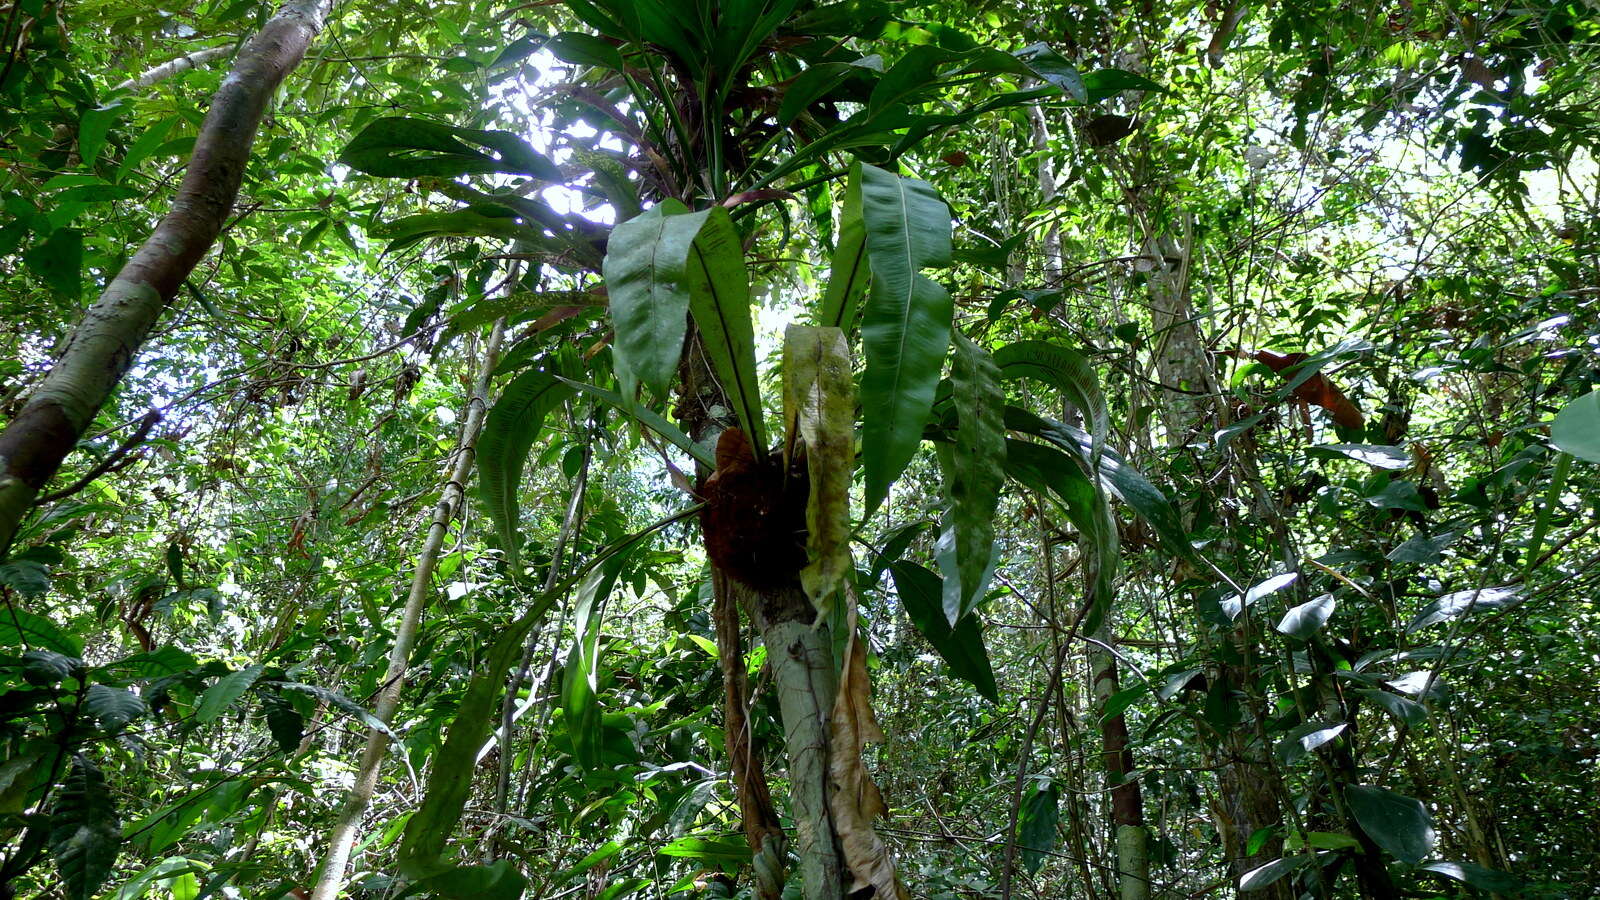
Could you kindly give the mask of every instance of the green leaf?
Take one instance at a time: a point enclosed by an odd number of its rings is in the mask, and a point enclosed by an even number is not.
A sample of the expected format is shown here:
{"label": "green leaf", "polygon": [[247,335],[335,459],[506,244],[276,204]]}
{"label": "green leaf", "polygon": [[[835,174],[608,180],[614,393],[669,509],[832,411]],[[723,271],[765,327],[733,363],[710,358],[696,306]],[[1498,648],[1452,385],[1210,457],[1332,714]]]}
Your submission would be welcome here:
{"label": "green leaf", "polygon": [[1119,69],[1109,68],[1086,73],[1082,80],[1088,103],[1098,103],[1127,90],[1165,92],[1161,85],[1145,77]]}
{"label": "green leaf", "polygon": [[198,661],[190,654],[170,645],[161,647],[153,651],[138,653],[96,669],[96,673],[116,678],[141,679],[152,679],[178,674],[197,667]]}
{"label": "green leaf", "polygon": [[933,402],[950,337],[953,303],[943,287],[919,273],[921,268],[948,265],[951,257],[951,219],[949,210],[928,182],[900,177],[872,166],[862,165],[862,198],[865,244],[873,275],[862,327],[865,370],[860,388],[863,408],[862,449],[866,486],[866,513],[869,517],[887,496],[888,489],[916,453]]}
{"label": "green leaf", "polygon": [[551,37],[545,46],[558,60],[574,65],[596,67],[619,71],[624,68],[623,58],[617,47],[596,36],[578,32],[559,32]]}
{"label": "green leaf", "polygon": [[1149,523],[1171,552],[1190,560],[1197,559],[1176,509],[1159,490],[1111,448],[1104,448],[1096,455],[1093,438],[1079,428],[1042,418],[1025,410],[1009,406],[1005,410],[1005,421],[1007,429],[1036,435],[1063,449],[1091,471],[1096,472],[1101,483]]}
{"label": "green leaf", "polygon": [[81,293],[81,277],[83,254],[83,232],[74,228],[58,228],[50,233],[48,237],[28,250],[23,256],[23,263],[54,292],[63,298],[76,299]]}
{"label": "green leaf", "polygon": [[714,454],[707,448],[696,444],[681,430],[657,413],[643,406],[637,401],[593,385],[575,381],[557,376],[558,380],[577,391],[600,400],[626,414],[658,434],[699,462],[710,468],[715,468]]}
{"label": "green leaf", "polygon": [[1342,444],[1331,444],[1309,447],[1307,453],[1313,457],[1328,458],[1343,457],[1362,462],[1380,469],[1393,470],[1405,469],[1412,464],[1411,456],[1404,448],[1388,445]]}
{"label": "green leaf", "polygon": [[1314,722],[1310,722],[1294,727],[1284,738],[1279,741],[1275,749],[1279,760],[1286,765],[1292,765],[1307,754],[1334,739],[1346,730],[1348,723],[1341,723],[1330,725]]}
{"label": "green leaf", "polygon": [[957,331],[951,379],[958,429],[946,481],[950,504],[935,553],[944,579],[943,611],[953,625],[967,615],[983,597],[997,560],[994,538],[994,517],[1002,488],[1007,445],[1003,423],[1004,395],[1000,387],[1000,372],[990,355]]}
{"label": "green leaf", "polygon": [[888,566],[898,595],[912,622],[945,661],[953,674],[973,685],[981,696],[993,703],[998,703],[997,685],[982,637],[981,627],[978,616],[965,616],[952,627],[945,613],[943,598],[945,591],[939,575],[920,565],[906,560],[896,560]]}
{"label": "green leaf", "polygon": [[1009,380],[1030,377],[1056,388],[1088,420],[1096,448],[1103,445],[1109,430],[1109,415],[1094,369],[1086,357],[1072,349],[1044,341],[1026,340],[1009,344],[995,351],[994,360],[1003,378]]}
{"label": "green leaf", "polygon": [[95,765],[82,755],[74,755],[68,774],[58,789],[51,811],[48,844],[62,882],[67,900],[91,900],[112,871],[123,843],[116,810],[103,775]]}
{"label": "green leaf", "polygon": [[106,143],[107,134],[123,109],[120,101],[114,101],[109,104],[86,110],[79,118],[77,140],[78,150],[82,165],[87,169],[92,169]]}
{"label": "green leaf", "polygon": [[1522,880],[1510,874],[1471,863],[1437,860],[1424,863],[1418,867],[1420,870],[1432,872],[1466,884],[1479,890],[1502,895],[1515,895],[1521,893],[1524,887]]}
{"label": "green leaf", "polygon": [[1514,605],[1521,600],[1521,591],[1516,586],[1498,587],[1458,591],[1442,596],[1425,606],[1406,626],[1406,631],[1410,633],[1435,624],[1450,620],[1473,611],[1500,609]]}
{"label": "green leaf", "polygon": [[1324,594],[1290,609],[1276,627],[1278,632],[1304,640],[1308,639],[1325,624],[1335,609],[1336,604],[1332,594]]}
{"label": "green leaf", "polygon": [[683,206],[669,199],[632,219],[616,226],[608,242],[602,269],[616,338],[613,343],[613,364],[625,395],[633,394],[632,379],[640,381],[658,398],[664,398],[682,356],[689,304],[688,257],[702,219],[667,214],[674,208],[681,213]]}
{"label": "green leaf", "polygon": [[1303,854],[1275,860],[1244,874],[1239,881],[1239,891],[1244,892],[1258,891],[1267,887],[1308,864],[1308,859]]}
{"label": "green leaf", "polygon": [[21,656],[23,678],[31,685],[42,686],[57,684],[72,676],[75,671],[81,670],[82,661],[50,650],[35,649],[24,652]]}
{"label": "green leaf", "polygon": [[1425,859],[1432,850],[1437,838],[1431,817],[1420,801],[1380,787],[1361,785],[1352,785],[1345,788],[1345,799],[1358,824],[1377,844],[1403,862],[1414,865]]}
{"label": "green leaf", "polygon": [[802,584],[818,610],[826,610],[825,599],[834,593],[851,571],[849,494],[855,462],[853,422],[855,408],[851,362],[843,331],[838,328],[822,328],[790,325],[785,332],[783,366],[785,423],[789,438],[803,443],[809,478],[809,494],[806,517],[809,564],[801,572]]}
{"label": "green leaf", "polygon": [[265,666],[258,664],[228,674],[220,678],[201,695],[196,712],[195,717],[198,722],[205,723],[213,721],[240,698],[262,676]]}
{"label": "green leaf", "polygon": [[1557,448],[1576,457],[1592,462],[1600,462],[1600,389],[1574,399],[1560,410],[1550,424],[1551,443]]}
{"label": "green leaf", "polygon": [[84,710],[102,731],[115,735],[145,712],[145,702],[140,696],[128,690],[110,687],[102,684],[92,684],[87,689],[84,702]]}
{"label": "green leaf", "polygon": [[389,240],[385,253],[391,253],[431,238],[473,236],[492,237],[516,241],[524,241],[538,247],[553,246],[551,242],[540,229],[523,223],[513,212],[505,208],[485,205],[435,213],[426,213],[403,217],[373,229],[376,234]]}
{"label": "green leaf", "polygon": [[851,168],[840,213],[839,237],[835,248],[828,282],[818,320],[821,325],[840,328],[848,332],[854,328],[859,301],[871,279],[871,271],[866,250],[866,236],[862,210],[861,187],[862,176],[860,163],[855,163]]}
{"label": "green leaf", "polygon": [[717,207],[674,219],[694,233],[687,269],[690,289],[690,311],[702,335],[706,356],[728,397],[740,426],[750,438],[759,455],[767,446],[755,361],[755,343],[748,282],[741,239],[726,209]]}
{"label": "green leaf", "polygon": [[743,838],[710,838],[694,836],[687,836],[671,841],[656,852],[663,856],[698,859],[720,863],[741,864],[748,863],[751,858],[751,850]]}
{"label": "green leaf", "polygon": [[1427,720],[1427,710],[1420,703],[1394,693],[1376,689],[1357,689],[1356,693],[1383,707],[1389,713],[1410,727],[1416,728],[1425,724]]}
{"label": "green leaf", "polygon": [[[560,169],[513,133],[459,128],[407,117],[385,117],[371,122],[345,147],[338,161],[363,173],[381,177],[412,178],[422,176],[454,177],[464,175],[499,173],[526,175],[545,181],[560,182],[563,178]],[[487,154],[471,145],[492,151]]]}
{"label": "green leaf", "polygon": [[592,771],[601,768],[602,753],[601,730],[601,711],[598,703],[599,649],[600,628],[604,607],[614,588],[627,555],[621,553],[591,571],[580,587],[573,612],[574,633],[573,648],[568,654],[562,685],[562,712],[573,747],[574,758],[581,767]]}
{"label": "green leaf", "polygon": [[528,884],[510,859],[502,859],[490,864],[454,867],[419,880],[416,887],[448,900],[521,900]]}
{"label": "green leaf", "polygon": [[519,493],[523,470],[529,453],[540,434],[545,417],[571,394],[571,388],[554,375],[539,371],[528,371],[515,378],[505,389],[487,416],[478,444],[478,465],[482,499],[496,525],[509,570],[514,580],[522,577]]}
{"label": "green leaf", "polygon": [[1078,103],[1088,102],[1088,94],[1082,75],[1066,59],[1045,44],[1037,43],[1017,52],[1016,56],[1025,63],[1030,71],[1041,80],[1058,88],[1067,96]]}
{"label": "green leaf", "polygon": [[268,728],[281,753],[287,754],[293,753],[298,747],[304,736],[304,718],[301,713],[279,695],[274,694],[265,699],[264,706]]}
{"label": "green leaf", "polygon": [[[82,658],[83,648],[80,640],[64,631],[49,620],[20,608],[15,604],[10,604],[0,609],[0,647],[19,647],[48,650],[70,657]],[[0,583],[11,584],[0,578]]]}
{"label": "green leaf", "polygon": [[1036,874],[1056,842],[1056,829],[1059,813],[1059,790],[1055,782],[1035,782],[1032,791],[1023,803],[1018,820],[1018,835],[1023,863],[1030,874]]}

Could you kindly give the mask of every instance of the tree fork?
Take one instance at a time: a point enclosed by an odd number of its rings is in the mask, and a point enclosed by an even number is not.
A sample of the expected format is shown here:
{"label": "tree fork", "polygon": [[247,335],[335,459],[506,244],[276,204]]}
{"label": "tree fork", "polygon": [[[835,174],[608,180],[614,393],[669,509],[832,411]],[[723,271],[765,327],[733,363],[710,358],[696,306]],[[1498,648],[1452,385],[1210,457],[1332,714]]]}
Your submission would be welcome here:
{"label": "tree fork", "polygon": [[0,555],[7,551],[42,488],[54,475],[120,381],[154,325],[190,273],[214,244],[234,206],[255,137],[268,105],[287,74],[297,67],[326,20],[332,0],[287,0],[241,52],[214,95],[172,207],[77,325],[56,363],[15,418],[0,433]]}

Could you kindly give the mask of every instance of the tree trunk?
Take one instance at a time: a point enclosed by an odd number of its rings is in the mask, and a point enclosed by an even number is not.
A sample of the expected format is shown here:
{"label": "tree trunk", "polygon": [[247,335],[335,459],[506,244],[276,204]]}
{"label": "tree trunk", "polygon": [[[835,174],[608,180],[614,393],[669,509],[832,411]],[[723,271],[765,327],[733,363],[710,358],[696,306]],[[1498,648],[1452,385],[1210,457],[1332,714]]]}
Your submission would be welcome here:
{"label": "tree trunk", "polygon": [[[489,387],[506,326],[503,319],[496,324],[486,346],[477,379],[468,401],[461,436],[426,534],[374,708],[374,716],[387,727],[396,712],[425,603],[432,591],[432,577],[450,526],[462,504],[465,486],[476,461],[476,446],[487,412]],[[311,900],[333,900],[340,894],[352,845],[376,788],[379,771],[390,741],[387,732],[369,728],[354,783],[330,835],[325,858]]]}
{"label": "tree trunk", "polygon": [[[1144,827],[1142,793],[1138,780],[1130,778],[1134,764],[1125,714],[1119,714],[1102,723],[1102,758],[1111,799],[1117,866],[1117,889],[1120,900],[1150,900],[1149,856],[1149,831]],[[1096,708],[1101,708],[1119,689],[1116,657],[1109,649],[1113,638],[1108,622],[1098,630],[1089,656]]]}
{"label": "tree trunk", "polygon": [[218,237],[235,203],[254,139],[271,98],[287,74],[299,64],[326,17],[331,0],[287,0],[242,51],[214,95],[171,209],[79,323],[57,362],[15,418],[0,433],[0,555],[8,549],[41,488],[53,477],[129,367],[158,317]]}

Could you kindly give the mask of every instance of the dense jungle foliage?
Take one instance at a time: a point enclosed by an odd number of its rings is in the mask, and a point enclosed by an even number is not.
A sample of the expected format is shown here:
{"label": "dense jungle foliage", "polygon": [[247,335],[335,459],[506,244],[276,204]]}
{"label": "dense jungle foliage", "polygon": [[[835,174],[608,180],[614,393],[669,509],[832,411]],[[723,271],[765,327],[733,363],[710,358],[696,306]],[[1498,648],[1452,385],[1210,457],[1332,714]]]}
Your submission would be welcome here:
{"label": "dense jungle foliage", "polygon": [[1576,898],[1600,896],[1600,10],[1593,0],[1038,0],[178,0],[0,0],[0,898],[942,898]]}

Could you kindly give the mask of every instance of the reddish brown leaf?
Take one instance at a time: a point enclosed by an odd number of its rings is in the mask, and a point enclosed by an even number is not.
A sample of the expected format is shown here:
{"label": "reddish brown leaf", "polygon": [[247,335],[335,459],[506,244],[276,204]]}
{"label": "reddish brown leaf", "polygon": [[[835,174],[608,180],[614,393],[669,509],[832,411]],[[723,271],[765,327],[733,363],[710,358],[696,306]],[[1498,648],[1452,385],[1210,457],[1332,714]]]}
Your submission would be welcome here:
{"label": "reddish brown leaf", "polygon": [[[1293,397],[1305,403],[1317,405],[1327,411],[1336,424],[1347,428],[1361,428],[1364,424],[1364,417],[1360,410],[1324,375],[1317,373],[1292,390]],[[1304,362],[1309,356],[1304,353],[1278,353],[1261,349],[1253,352],[1236,350],[1234,355],[1255,360],[1281,375],[1286,371]]]}

